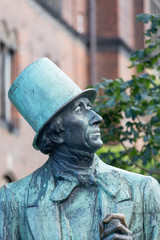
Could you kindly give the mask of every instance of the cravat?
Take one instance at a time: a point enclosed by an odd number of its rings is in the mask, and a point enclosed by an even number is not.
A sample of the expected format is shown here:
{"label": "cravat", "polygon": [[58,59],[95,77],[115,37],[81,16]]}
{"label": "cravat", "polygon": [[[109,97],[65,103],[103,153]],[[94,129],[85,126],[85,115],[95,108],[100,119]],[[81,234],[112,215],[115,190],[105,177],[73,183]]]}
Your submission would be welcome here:
{"label": "cravat", "polygon": [[[66,160],[63,159],[64,155],[66,158],[71,156],[67,156],[63,154],[59,154],[55,156],[54,155],[54,159],[50,159],[50,162],[52,170],[56,183],[56,185],[50,197],[50,200],[60,202],[68,198],[69,196],[76,187],[86,187],[90,185],[95,185],[101,188],[109,195],[115,197],[119,189],[119,187],[110,184],[112,180],[112,178],[114,182],[116,176],[114,176],[114,172],[108,176],[107,175],[102,173],[102,174],[98,173],[96,169],[98,168],[98,158],[95,154],[93,161],[93,165],[88,168],[81,167],[77,167],[76,165],[69,164]],[[108,177],[110,181],[108,183]]]}

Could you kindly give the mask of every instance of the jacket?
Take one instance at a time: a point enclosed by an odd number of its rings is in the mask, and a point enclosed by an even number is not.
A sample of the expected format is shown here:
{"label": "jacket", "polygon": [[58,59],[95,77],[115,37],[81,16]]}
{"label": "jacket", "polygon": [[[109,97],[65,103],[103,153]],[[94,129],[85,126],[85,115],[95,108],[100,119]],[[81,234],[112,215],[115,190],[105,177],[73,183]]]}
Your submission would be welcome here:
{"label": "jacket", "polygon": [[[158,183],[154,178],[144,176],[119,169],[105,164],[95,155],[98,162],[97,171],[100,184],[96,184],[85,186],[74,185],[69,182],[65,183],[63,179],[57,184],[50,166],[49,160],[40,168],[25,178],[2,187],[0,191],[0,240],[63,240],[86,240],[90,239],[99,240],[99,231],[98,224],[108,213],[120,213],[124,214],[128,227],[132,233],[134,240],[160,240],[160,187]],[[70,194],[61,200],[58,195],[64,195],[71,188]]]}

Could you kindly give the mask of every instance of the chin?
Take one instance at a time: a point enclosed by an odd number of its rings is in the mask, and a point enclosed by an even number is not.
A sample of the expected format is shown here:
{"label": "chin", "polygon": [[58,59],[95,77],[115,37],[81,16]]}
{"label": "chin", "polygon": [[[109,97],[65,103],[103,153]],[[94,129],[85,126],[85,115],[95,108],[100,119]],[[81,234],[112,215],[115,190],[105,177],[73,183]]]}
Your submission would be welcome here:
{"label": "chin", "polygon": [[103,146],[103,143],[101,139],[101,136],[99,132],[100,131],[93,133],[87,133],[85,136],[85,144],[88,152],[93,153],[94,153],[98,150]]}
{"label": "chin", "polygon": [[95,142],[88,142],[88,145],[90,149],[89,148],[90,152],[94,153],[101,148],[102,148],[103,144],[102,140],[101,139]]}

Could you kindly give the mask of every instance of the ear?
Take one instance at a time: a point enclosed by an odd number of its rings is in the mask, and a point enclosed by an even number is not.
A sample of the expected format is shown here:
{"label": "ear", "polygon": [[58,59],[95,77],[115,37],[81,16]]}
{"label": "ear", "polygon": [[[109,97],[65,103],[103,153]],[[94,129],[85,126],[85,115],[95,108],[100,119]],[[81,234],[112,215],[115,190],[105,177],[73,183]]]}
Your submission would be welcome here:
{"label": "ear", "polygon": [[62,132],[55,132],[55,130],[51,137],[51,140],[56,143],[59,144],[63,144],[64,142],[64,141],[63,137]]}

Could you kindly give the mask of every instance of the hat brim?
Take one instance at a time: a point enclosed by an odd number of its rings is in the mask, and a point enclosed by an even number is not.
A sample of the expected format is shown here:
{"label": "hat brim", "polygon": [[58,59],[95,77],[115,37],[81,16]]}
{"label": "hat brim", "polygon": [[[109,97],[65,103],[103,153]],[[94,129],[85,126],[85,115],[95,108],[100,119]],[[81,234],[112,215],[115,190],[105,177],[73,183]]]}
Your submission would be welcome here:
{"label": "hat brim", "polygon": [[48,120],[44,123],[36,134],[33,141],[33,146],[36,150],[40,150],[39,149],[37,145],[37,141],[40,135],[42,135],[49,122],[55,117],[63,110],[72,102],[77,99],[81,97],[85,97],[89,99],[91,102],[92,103],[94,102],[97,94],[95,90],[93,89],[87,89],[83,91],[79,94],[75,96],[68,101],[63,105],[52,115],[51,116]]}

